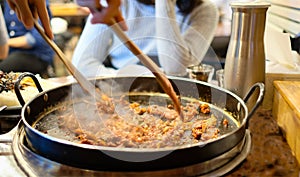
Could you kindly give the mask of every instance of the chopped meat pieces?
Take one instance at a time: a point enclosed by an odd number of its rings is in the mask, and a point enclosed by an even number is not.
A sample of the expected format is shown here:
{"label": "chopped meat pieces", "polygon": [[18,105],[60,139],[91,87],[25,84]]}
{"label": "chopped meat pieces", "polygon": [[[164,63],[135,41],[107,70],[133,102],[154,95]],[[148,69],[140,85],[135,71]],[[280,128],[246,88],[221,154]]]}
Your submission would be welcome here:
{"label": "chopped meat pieces", "polygon": [[200,140],[206,140],[210,139],[217,138],[217,137],[219,133],[219,129],[216,128],[216,123],[217,119],[213,116],[211,118],[204,120],[200,120],[194,123],[192,130],[192,135],[195,139]]}
{"label": "chopped meat pieces", "polygon": [[227,119],[224,119],[223,122],[224,127],[228,127],[229,122],[228,121]]}
{"label": "chopped meat pieces", "polygon": [[[69,136],[74,134],[74,141],[79,143],[103,146],[118,147],[149,148],[157,148],[178,146],[205,141],[219,137],[220,133],[218,128],[219,124],[225,123],[225,121],[218,122],[211,109],[209,104],[203,103],[199,101],[186,101],[181,107],[184,118],[182,120],[171,104],[165,105],[153,104],[149,105],[136,102],[130,102],[124,97],[116,99],[103,96],[104,102],[97,102],[97,107],[93,106],[86,100],[76,103],[72,102],[63,106],[47,116],[57,121],[57,128],[63,131],[68,131]],[[102,121],[91,121],[88,117],[93,115],[98,113]],[[78,104],[80,108],[86,111],[73,111],[74,104]],[[105,101],[114,102],[114,106],[106,103]],[[87,124],[80,125],[85,119]],[[51,131],[40,130],[49,134]],[[88,116],[87,112],[93,112]],[[114,110],[118,107],[118,111]]]}
{"label": "chopped meat pieces", "polygon": [[201,113],[208,114],[210,113],[210,109],[208,104],[202,104],[201,103],[200,108]]}

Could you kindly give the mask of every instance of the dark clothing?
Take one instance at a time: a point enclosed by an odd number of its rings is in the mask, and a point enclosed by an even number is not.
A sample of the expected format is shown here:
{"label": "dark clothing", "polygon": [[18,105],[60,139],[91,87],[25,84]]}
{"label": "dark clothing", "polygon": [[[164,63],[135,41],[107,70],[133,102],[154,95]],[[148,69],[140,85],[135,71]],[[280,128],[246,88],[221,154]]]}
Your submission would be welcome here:
{"label": "dark clothing", "polygon": [[0,69],[5,72],[11,72],[9,71],[20,72],[31,72],[35,74],[40,74],[42,75],[46,74],[48,65],[49,65],[47,62],[43,61],[39,58],[36,56],[32,54],[20,52],[13,52],[15,53],[11,53],[5,60],[0,61]]}

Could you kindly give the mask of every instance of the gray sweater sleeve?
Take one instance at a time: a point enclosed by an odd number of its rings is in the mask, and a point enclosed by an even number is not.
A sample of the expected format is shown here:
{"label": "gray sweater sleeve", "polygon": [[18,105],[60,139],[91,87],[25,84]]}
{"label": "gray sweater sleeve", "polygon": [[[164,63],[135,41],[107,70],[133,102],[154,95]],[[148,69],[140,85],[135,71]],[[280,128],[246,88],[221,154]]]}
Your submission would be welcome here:
{"label": "gray sweater sleeve", "polygon": [[[202,5],[198,6],[185,18],[180,19],[182,15],[177,11],[175,4],[176,0],[161,0],[156,2],[155,7],[149,5],[145,5],[133,0],[123,0],[122,12],[129,27],[127,34],[141,49],[146,54],[154,56],[158,55],[159,63],[166,74],[171,75],[185,75],[187,66],[200,63],[207,51],[214,36],[218,21],[218,11],[216,6],[209,0],[202,0],[205,2]],[[138,63],[138,59],[130,53],[126,47],[114,34],[106,25],[100,24],[91,24],[89,17],[87,23],[82,33],[73,55],[72,62],[85,76],[101,75],[109,72],[102,63],[109,54],[115,67],[120,69],[126,66]]]}
{"label": "gray sweater sleeve", "polygon": [[5,22],[2,11],[1,6],[0,8],[0,45],[3,45],[7,43],[8,39],[8,35],[6,27]]}
{"label": "gray sweater sleeve", "polygon": [[159,61],[166,73],[170,75],[186,75],[186,66],[198,64],[202,61],[213,39],[218,22],[218,11],[216,6],[208,0],[204,0],[202,4],[194,9],[186,18],[179,22],[175,18],[176,13],[175,10],[175,0],[163,0],[156,4],[156,27]]}

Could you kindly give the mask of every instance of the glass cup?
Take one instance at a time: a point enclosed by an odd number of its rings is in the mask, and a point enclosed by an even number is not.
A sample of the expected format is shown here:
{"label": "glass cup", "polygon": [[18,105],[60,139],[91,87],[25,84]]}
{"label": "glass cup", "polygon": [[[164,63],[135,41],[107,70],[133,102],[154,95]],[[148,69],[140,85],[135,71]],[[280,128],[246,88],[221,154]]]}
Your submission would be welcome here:
{"label": "glass cup", "polygon": [[201,65],[197,65],[189,66],[187,69],[188,74],[189,72],[189,78],[194,79],[201,81],[210,82],[212,80],[214,73],[214,67],[210,65],[204,64],[199,64]]}
{"label": "glass cup", "polygon": [[216,71],[216,78],[218,82],[218,86],[223,88],[224,86],[224,69],[220,69]]}

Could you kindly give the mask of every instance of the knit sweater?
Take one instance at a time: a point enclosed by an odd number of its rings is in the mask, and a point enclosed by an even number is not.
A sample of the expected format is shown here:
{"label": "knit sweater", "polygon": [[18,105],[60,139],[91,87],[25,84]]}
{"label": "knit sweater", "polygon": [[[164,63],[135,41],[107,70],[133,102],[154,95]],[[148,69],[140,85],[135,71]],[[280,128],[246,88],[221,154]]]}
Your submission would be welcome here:
{"label": "knit sweater", "polygon": [[[214,36],[218,20],[218,11],[215,5],[208,0],[206,0],[199,6],[195,7],[190,14],[183,15],[176,6],[176,0],[166,0],[158,1],[155,5],[148,5],[142,4],[134,0],[124,0],[121,9],[129,29],[126,33],[137,45],[146,54],[152,56],[157,56],[158,60],[158,64],[167,75],[174,75],[178,76],[186,74],[186,67],[190,65],[197,64],[201,62],[209,47]],[[107,74],[111,72],[101,64],[109,56],[114,67],[118,69],[134,64],[140,63],[139,61],[114,34],[110,28],[102,24],[90,24],[91,15],[89,17],[74,52],[72,62],[81,72],[87,76],[92,76]]]}

